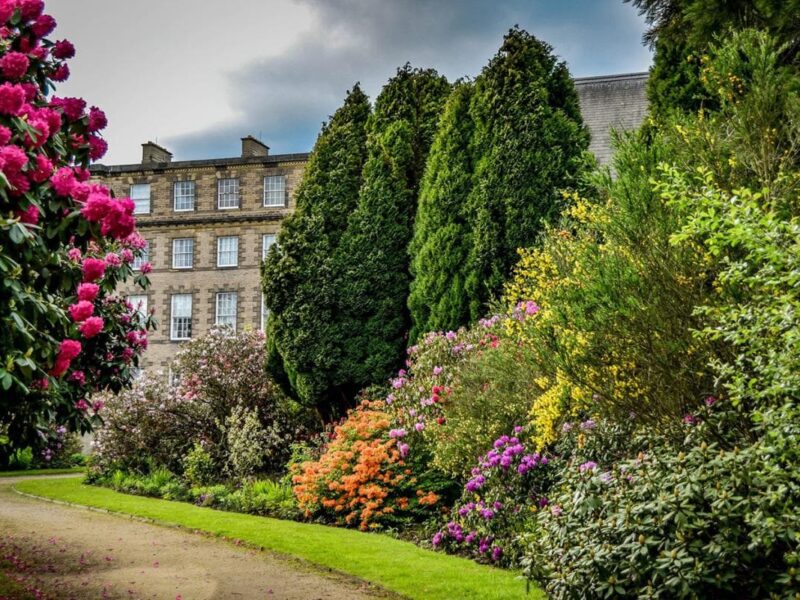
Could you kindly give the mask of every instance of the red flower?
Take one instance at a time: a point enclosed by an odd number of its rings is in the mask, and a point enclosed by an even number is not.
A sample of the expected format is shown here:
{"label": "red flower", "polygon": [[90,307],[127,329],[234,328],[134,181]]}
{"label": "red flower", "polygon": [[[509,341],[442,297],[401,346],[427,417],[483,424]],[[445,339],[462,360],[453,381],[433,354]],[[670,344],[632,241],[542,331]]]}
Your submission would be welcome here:
{"label": "red flower", "polygon": [[85,300],[80,300],[80,301],[69,306],[68,310],[73,321],[78,322],[84,321],[94,314],[94,305],[91,301]]}
{"label": "red flower", "polygon": [[103,318],[94,316],[87,319],[79,326],[79,330],[85,338],[89,339],[101,332],[104,326]]}
{"label": "red flower", "polygon": [[35,35],[40,38],[50,34],[55,29],[56,23],[55,19],[49,15],[41,15],[34,23],[31,28]]}
{"label": "red flower", "polygon": [[82,269],[84,282],[92,282],[101,278],[105,274],[106,265],[104,261],[100,259],[90,258],[86,258],[83,262]]}
{"label": "red flower", "polygon": [[52,54],[55,58],[60,59],[67,59],[71,58],[75,56],[75,47],[70,41],[66,40],[60,40],[55,43],[52,49]]}

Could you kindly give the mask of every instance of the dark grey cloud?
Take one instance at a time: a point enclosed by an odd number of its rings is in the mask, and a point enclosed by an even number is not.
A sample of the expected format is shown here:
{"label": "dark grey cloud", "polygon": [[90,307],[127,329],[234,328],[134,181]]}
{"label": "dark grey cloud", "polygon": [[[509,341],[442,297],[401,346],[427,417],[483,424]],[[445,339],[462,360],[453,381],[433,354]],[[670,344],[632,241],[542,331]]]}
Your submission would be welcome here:
{"label": "dark grey cloud", "polygon": [[399,65],[409,62],[414,66],[433,67],[451,78],[476,75],[497,49],[504,32],[516,23],[551,44],[577,76],[646,70],[650,54],[639,43],[644,26],[634,9],[618,0],[563,0],[555,3],[544,0],[296,0],[310,11],[313,21],[307,33],[278,55],[252,60],[229,72],[225,83],[234,117],[209,127],[201,127],[190,133],[163,139],[178,159],[237,155],[240,137],[249,134],[260,136],[276,153],[309,151],[322,123],[339,105],[348,89],[358,80],[373,98]]}

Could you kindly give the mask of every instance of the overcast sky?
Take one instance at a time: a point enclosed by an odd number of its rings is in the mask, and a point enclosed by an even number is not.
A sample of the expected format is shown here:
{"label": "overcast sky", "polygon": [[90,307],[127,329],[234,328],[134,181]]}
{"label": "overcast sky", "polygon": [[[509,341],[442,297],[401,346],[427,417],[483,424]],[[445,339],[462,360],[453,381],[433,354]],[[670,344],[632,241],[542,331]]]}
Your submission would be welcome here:
{"label": "overcast sky", "polygon": [[348,89],[358,80],[372,99],[400,64],[435,68],[451,79],[476,75],[498,48],[504,32],[516,23],[549,43],[577,77],[643,71],[650,67],[651,53],[640,44],[645,25],[634,9],[620,0],[228,0],[224,2],[200,0],[48,0],[47,9],[60,23],[52,39],[70,39],[77,47],[77,56],[70,63],[72,78],[58,88],[58,95],[82,96],[107,111],[110,123],[105,133],[110,149],[104,164],[134,163],[140,161],[142,141],[153,140],[173,151],[175,160],[239,155],[240,138],[251,133],[266,142],[274,153],[310,151],[322,122],[340,105]]}

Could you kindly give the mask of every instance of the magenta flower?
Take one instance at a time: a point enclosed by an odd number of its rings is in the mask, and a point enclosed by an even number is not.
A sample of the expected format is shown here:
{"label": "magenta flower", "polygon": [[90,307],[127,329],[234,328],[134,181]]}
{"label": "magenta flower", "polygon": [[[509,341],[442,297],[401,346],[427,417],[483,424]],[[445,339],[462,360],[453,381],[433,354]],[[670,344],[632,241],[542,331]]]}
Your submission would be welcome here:
{"label": "magenta flower", "polygon": [[595,470],[598,466],[596,462],[592,461],[588,461],[580,465],[579,470],[582,473]]}

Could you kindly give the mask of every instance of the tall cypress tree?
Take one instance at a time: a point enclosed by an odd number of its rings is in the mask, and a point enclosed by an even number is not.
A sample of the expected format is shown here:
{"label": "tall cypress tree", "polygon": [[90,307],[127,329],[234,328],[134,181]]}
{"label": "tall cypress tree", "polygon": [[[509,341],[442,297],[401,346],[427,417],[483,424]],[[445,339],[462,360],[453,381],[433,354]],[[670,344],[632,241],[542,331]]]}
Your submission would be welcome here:
{"label": "tall cypress tree", "polygon": [[471,83],[459,83],[448,98],[431,150],[421,188],[412,241],[409,248],[412,279],[408,302],[412,323],[410,339],[414,340],[427,331],[455,328],[469,321],[469,300],[465,293],[466,264],[472,242],[472,218],[466,200],[471,191],[474,177],[474,159],[471,145],[474,129],[470,108],[475,86]]}
{"label": "tall cypress tree", "polygon": [[329,397],[342,391],[331,390],[331,381],[340,359],[337,331],[331,327],[338,306],[336,273],[332,261],[348,218],[357,205],[366,153],[366,127],[370,113],[369,100],[357,84],[348,94],[343,105],[323,127],[314,147],[295,197],[296,211],[283,221],[277,245],[272,247],[262,267],[263,290],[270,313],[268,324],[268,369],[291,395],[309,406],[317,406],[324,415],[330,402],[339,403],[340,399]]}
{"label": "tall cypress tree", "polygon": [[385,380],[403,358],[409,324],[407,300],[410,277],[408,251],[417,204],[418,191],[424,168],[444,102],[451,88],[446,79],[432,70],[413,69],[406,64],[386,85],[376,100],[374,113],[368,127],[367,159],[357,208],[352,216],[337,252],[336,266],[340,275],[338,327],[342,348],[339,380],[335,383],[342,388],[357,389]]}
{"label": "tall cypress tree", "polygon": [[490,300],[498,295],[517,258],[517,249],[535,244],[544,223],[555,218],[563,207],[560,191],[574,183],[584,164],[583,152],[588,148],[588,133],[582,122],[577,94],[566,66],[553,55],[551,46],[515,27],[505,37],[501,48],[477,78],[470,111],[475,125],[473,147],[477,157],[474,186],[467,200],[469,213],[473,216],[472,241],[465,287],[469,301],[471,319],[475,320],[484,313]]}

